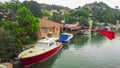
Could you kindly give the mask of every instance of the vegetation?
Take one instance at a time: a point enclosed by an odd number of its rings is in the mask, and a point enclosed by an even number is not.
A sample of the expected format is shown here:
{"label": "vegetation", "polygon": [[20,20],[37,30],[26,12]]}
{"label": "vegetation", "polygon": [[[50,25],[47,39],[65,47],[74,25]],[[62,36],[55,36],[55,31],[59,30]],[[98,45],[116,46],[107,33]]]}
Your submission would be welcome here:
{"label": "vegetation", "polygon": [[[88,4],[82,7],[79,6],[78,8],[72,10],[67,7],[59,6],[56,5],[40,4],[37,2],[32,0],[28,1],[26,0],[22,2],[19,2],[19,0],[12,0],[11,2],[7,2],[0,4],[0,43],[0,54],[1,54],[0,58],[5,58],[10,57],[14,55],[22,49],[22,45],[25,45],[33,43],[37,41],[37,35],[36,33],[39,29],[40,28],[39,23],[39,18],[45,17],[56,22],[61,23],[62,19],[63,20],[66,22],[63,24],[74,24],[78,23],[81,26],[89,26],[89,21],[90,19],[93,20],[93,27],[95,27],[98,23],[105,23],[105,25],[112,24],[116,25],[116,20],[120,20],[120,16],[119,7],[117,6],[114,7],[116,8],[112,8],[105,4],[106,3],[100,2],[98,3],[96,2]],[[11,51],[11,53],[8,52]]]}
{"label": "vegetation", "polygon": [[83,7],[83,8],[87,10],[91,13],[94,18],[95,19],[99,22],[102,23],[100,22],[105,22],[106,26],[108,23],[112,24],[116,24],[116,20],[120,20],[118,19],[120,15],[120,12],[117,10],[118,8],[117,6],[117,9],[113,9],[114,8],[109,7],[109,6],[102,2],[96,3],[98,2],[93,2],[95,3],[87,4]]}
{"label": "vegetation", "polygon": [[[1,56],[0,59],[2,58],[6,58],[16,55],[16,53],[17,53],[22,49],[22,45],[30,44],[36,42],[37,38],[36,32],[39,30],[40,26],[39,27],[39,22],[38,18],[35,18],[28,8],[22,7],[21,5],[21,8],[16,9],[14,16],[13,14],[14,20],[10,20],[12,19],[12,17],[9,19],[8,20],[9,14],[13,13],[14,12],[9,12],[7,15],[6,12],[10,11],[14,11],[15,7],[15,6],[12,8],[8,8],[10,7],[9,5],[6,9],[6,10],[1,8],[1,11],[3,11],[3,14],[1,14],[0,29],[1,29],[0,32],[1,30],[0,35],[0,43],[1,41],[0,47],[1,53],[0,51]],[[9,4],[3,4],[2,7],[3,7]],[[5,15],[6,13],[6,17],[7,18],[1,17]],[[12,1],[10,4],[13,3]],[[5,10],[5,14],[4,12]],[[7,10],[8,9],[10,10]]]}
{"label": "vegetation", "polygon": [[21,39],[19,40],[23,43],[21,44],[27,44],[35,42],[37,39],[36,35],[37,37],[36,33],[40,28],[39,26],[39,22],[38,18],[35,18],[30,11],[30,10],[24,7],[23,7],[19,9],[18,9],[17,13],[16,18],[20,27],[21,31],[20,33],[21,33],[19,38]]}
{"label": "vegetation", "polygon": [[1,41],[0,46],[0,60],[1,58],[4,59],[9,57],[13,58],[12,57],[18,53],[21,49],[21,48],[20,44],[16,41],[17,39],[17,38],[12,31],[8,30],[5,30],[1,28],[0,31],[0,43]]}
{"label": "vegetation", "polygon": [[52,4],[54,5],[43,4],[40,4],[41,8],[44,9],[48,10],[49,11],[54,10],[52,9],[59,11],[63,10],[67,11],[72,10],[70,8],[61,6],[56,5]]}
{"label": "vegetation", "polygon": [[25,1],[21,4],[24,6],[30,9],[30,10],[35,17],[37,17],[41,18],[42,16],[42,14],[40,4],[35,1],[31,1],[33,0],[29,1]]}
{"label": "vegetation", "polygon": [[0,10],[1,14],[0,15],[0,20],[7,20],[12,21],[16,21],[15,17],[16,15],[17,10],[21,7],[21,3],[18,1],[10,1],[12,2],[8,3],[7,2],[1,5],[0,6]]}
{"label": "vegetation", "polygon": [[61,16],[64,21],[65,19],[65,22],[69,24],[69,23],[73,24],[74,23],[79,23],[79,25],[88,25],[88,20],[89,14],[86,10],[82,9],[78,9],[80,10],[73,11],[66,13]]}

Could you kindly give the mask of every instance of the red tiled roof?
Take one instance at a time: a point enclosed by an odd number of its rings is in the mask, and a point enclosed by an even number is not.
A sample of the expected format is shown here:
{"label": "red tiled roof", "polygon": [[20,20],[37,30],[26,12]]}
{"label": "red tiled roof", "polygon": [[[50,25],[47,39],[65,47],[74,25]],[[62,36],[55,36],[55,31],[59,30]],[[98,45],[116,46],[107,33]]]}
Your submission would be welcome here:
{"label": "red tiled roof", "polygon": [[82,27],[80,26],[64,26],[64,28],[67,28],[72,30],[75,29],[80,29]]}
{"label": "red tiled roof", "polygon": [[85,29],[89,29],[88,28],[87,26],[81,26],[81,28]]}
{"label": "red tiled roof", "polygon": [[44,18],[42,19],[40,19],[40,26],[43,27],[58,27],[62,26],[62,25],[56,22],[48,20]]}

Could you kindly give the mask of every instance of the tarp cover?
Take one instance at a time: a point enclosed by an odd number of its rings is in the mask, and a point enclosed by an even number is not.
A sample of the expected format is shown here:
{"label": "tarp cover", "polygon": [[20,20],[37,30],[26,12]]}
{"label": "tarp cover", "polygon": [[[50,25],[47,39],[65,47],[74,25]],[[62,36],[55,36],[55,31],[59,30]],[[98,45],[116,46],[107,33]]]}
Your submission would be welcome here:
{"label": "tarp cover", "polygon": [[68,35],[64,34],[61,34],[59,40],[62,41],[66,41],[68,39]]}

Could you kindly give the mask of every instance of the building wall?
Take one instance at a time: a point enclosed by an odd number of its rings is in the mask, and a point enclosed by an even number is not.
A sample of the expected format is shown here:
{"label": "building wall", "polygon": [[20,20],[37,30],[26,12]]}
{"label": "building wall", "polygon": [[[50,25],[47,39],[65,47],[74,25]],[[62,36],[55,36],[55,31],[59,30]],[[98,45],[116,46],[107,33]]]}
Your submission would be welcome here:
{"label": "building wall", "polygon": [[[39,39],[43,38],[44,37],[48,37],[48,33],[49,35],[51,32],[52,36],[52,37],[57,36],[59,36],[60,32],[60,27],[41,27],[39,31],[37,33]],[[46,32],[45,30],[46,28]]]}

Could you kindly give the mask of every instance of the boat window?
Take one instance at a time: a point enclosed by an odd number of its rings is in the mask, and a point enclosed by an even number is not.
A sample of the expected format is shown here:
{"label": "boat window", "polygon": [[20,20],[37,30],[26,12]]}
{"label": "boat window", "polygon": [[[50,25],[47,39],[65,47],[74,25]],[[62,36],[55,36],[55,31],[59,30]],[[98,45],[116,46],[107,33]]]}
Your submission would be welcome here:
{"label": "boat window", "polygon": [[72,35],[67,35],[70,37]]}
{"label": "boat window", "polygon": [[54,42],[52,42],[48,45],[50,46],[54,45]]}
{"label": "boat window", "polygon": [[36,43],[37,44],[33,47],[36,48],[44,48],[48,47],[48,43],[45,43],[40,42]]}

